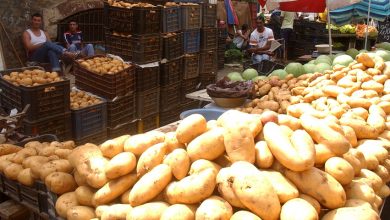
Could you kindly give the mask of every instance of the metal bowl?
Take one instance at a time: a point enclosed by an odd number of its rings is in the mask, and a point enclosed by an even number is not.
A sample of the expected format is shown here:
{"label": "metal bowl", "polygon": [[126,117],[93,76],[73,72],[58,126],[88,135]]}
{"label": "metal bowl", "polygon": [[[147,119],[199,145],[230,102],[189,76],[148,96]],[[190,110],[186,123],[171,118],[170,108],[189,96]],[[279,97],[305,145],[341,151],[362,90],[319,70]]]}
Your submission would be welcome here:
{"label": "metal bowl", "polygon": [[180,119],[183,119],[193,114],[199,114],[203,116],[204,116],[207,121],[213,120],[217,120],[221,114],[222,115],[225,111],[224,110],[214,109],[207,109],[201,108],[203,109],[193,109],[185,111],[180,114]]}
{"label": "metal bowl", "polygon": [[246,99],[246,97],[232,98],[221,98],[211,97],[217,106],[219,106],[225,108],[233,108],[241,106],[245,103]]}

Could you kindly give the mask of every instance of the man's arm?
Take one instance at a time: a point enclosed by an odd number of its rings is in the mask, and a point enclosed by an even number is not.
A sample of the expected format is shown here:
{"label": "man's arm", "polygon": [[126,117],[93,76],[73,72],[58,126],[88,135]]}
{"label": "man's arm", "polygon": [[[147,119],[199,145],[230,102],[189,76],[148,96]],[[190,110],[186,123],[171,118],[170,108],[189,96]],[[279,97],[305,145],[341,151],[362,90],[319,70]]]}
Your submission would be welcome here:
{"label": "man's arm", "polygon": [[270,30],[269,35],[267,39],[267,42],[265,46],[261,48],[256,49],[255,53],[259,53],[261,54],[265,52],[268,52],[271,47],[272,41],[273,39],[274,41],[274,38],[273,31],[269,29]]}
{"label": "man's arm", "polygon": [[285,17],[285,13],[286,12],[282,11],[280,17],[280,24],[282,25]]}
{"label": "man's arm", "polygon": [[69,48],[71,44],[71,43],[68,38],[67,35],[67,34],[65,31],[63,38],[64,36],[65,45],[66,43],[66,48],[69,49]]}
{"label": "man's arm", "polygon": [[31,44],[31,38],[30,34],[26,31],[24,31],[23,34],[23,44],[26,50],[29,51],[33,51],[41,47],[44,44],[39,44],[35,45]]}
{"label": "man's arm", "polygon": [[51,40],[49,35],[48,32],[44,31],[46,32],[44,32],[46,37],[46,41],[50,42]]}

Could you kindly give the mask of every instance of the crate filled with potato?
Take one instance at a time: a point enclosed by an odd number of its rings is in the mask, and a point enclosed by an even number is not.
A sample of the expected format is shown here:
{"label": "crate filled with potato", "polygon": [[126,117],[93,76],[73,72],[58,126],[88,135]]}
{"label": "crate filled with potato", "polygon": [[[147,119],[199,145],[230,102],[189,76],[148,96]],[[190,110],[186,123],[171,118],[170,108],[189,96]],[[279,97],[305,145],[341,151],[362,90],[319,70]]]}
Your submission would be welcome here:
{"label": "crate filled with potato", "polygon": [[102,143],[106,135],[107,121],[107,105],[105,100],[97,96],[87,92],[73,88],[70,94],[71,105],[72,123],[72,127],[73,139],[76,143],[81,144],[90,141],[93,143],[99,143],[99,139]]}
{"label": "crate filled with potato", "polygon": [[31,121],[37,120],[43,117],[48,117],[67,112],[69,112],[69,106],[70,98],[69,96],[70,84],[69,80],[60,76],[55,72],[47,72],[39,67],[26,67],[28,68],[11,69],[2,71],[0,79],[0,87],[2,91],[1,98],[2,107],[7,111],[9,111],[15,108],[20,112],[27,104],[31,104],[25,119]]}
{"label": "crate filled with potato", "polygon": [[126,63],[121,60],[114,58],[98,55],[99,56],[90,57],[83,59],[75,60],[74,67],[75,83],[77,87],[85,91],[90,92],[106,99],[112,99],[118,96],[122,96],[135,91],[135,87],[136,83],[135,78],[135,66],[131,64]]}

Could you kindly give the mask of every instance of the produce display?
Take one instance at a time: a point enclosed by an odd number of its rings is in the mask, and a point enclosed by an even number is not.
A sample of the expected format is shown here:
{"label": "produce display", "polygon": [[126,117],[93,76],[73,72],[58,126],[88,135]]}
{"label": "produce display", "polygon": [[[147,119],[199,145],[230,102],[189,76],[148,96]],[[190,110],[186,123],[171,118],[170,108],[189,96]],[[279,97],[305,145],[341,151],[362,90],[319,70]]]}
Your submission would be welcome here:
{"label": "produce display", "polygon": [[75,89],[73,89],[70,93],[70,106],[72,110],[76,110],[84,108],[89,106],[98,104],[102,103],[102,99],[98,97],[87,92]]}
{"label": "produce display", "polygon": [[369,38],[370,37],[377,37],[378,33],[378,31],[375,26],[368,25],[368,28],[366,24],[358,24],[356,27],[356,36],[361,38],[365,37],[366,33],[366,29],[367,29]]}
{"label": "produce display", "polygon": [[153,7],[157,7],[153,5],[152,4],[139,2],[132,3],[124,1],[112,0],[107,0],[107,2],[110,6],[117,7],[125,8],[129,8],[129,9],[133,7],[146,7],[148,8]]}
{"label": "produce display", "polygon": [[37,86],[54,82],[58,82],[63,80],[58,74],[57,72],[47,72],[43,70],[39,69],[34,69],[32,70],[25,70],[22,72],[11,72],[10,74],[4,75],[3,74],[3,79],[11,83],[16,86],[20,86],[20,85],[28,87],[35,86]]}
{"label": "produce display", "polygon": [[90,71],[97,74],[102,75],[108,74],[112,75],[130,67],[130,64],[128,64],[120,60],[108,57],[102,57],[98,56],[93,58],[81,59],[77,60],[77,61],[81,66]]}

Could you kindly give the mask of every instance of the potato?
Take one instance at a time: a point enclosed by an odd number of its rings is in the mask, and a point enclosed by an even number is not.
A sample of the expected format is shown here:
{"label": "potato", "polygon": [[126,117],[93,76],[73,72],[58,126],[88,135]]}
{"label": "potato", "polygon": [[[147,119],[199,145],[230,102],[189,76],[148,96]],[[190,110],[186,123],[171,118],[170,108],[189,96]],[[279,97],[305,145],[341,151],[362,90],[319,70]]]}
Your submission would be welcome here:
{"label": "potato", "polygon": [[216,185],[216,176],[217,172],[212,168],[208,168],[206,169],[195,173],[182,179],[183,180],[171,182],[166,188],[165,187],[164,196],[167,202],[171,204],[180,204],[178,203],[187,204],[195,204],[202,201],[210,196],[213,192]]}
{"label": "potato", "polygon": [[323,171],[317,168],[313,167],[308,170],[301,172],[296,172],[288,170],[285,171],[285,174],[288,179],[293,182],[300,192],[310,195],[318,201],[324,206],[331,209],[341,207],[345,204],[346,198],[345,192],[343,188],[339,182],[330,175]]}
{"label": "potato", "polygon": [[35,148],[23,148],[23,149],[17,152],[14,157],[13,157],[11,162],[15,163],[22,164],[23,161],[27,158],[31,156],[33,156],[37,155],[37,152]]}
{"label": "potato", "polygon": [[352,182],[344,187],[346,193],[347,199],[359,199],[367,202],[371,204],[375,201],[375,193],[373,189],[367,184],[363,182],[359,182],[355,180],[352,181]]}
{"label": "potato", "polygon": [[44,156],[48,157],[55,154],[55,152],[58,148],[57,147],[49,146],[47,147],[46,147],[42,149],[39,150],[39,154],[40,156]]}
{"label": "potato", "polygon": [[216,120],[209,120],[207,123],[207,131],[211,130],[211,129],[219,127],[218,126],[218,124]]}
{"label": "potato", "polygon": [[76,146],[75,147],[75,142],[71,140],[69,141],[62,142],[62,146],[59,148],[64,149],[69,149],[71,150],[75,148]]}
{"label": "potato", "polygon": [[45,178],[45,184],[51,192],[53,192],[57,194],[63,194],[67,192],[74,191],[77,187],[77,185],[72,175],[67,173],[61,172],[54,172],[50,174]]}
{"label": "potato", "polygon": [[329,159],[328,159],[325,164],[325,171],[336,179],[340,184],[345,185],[350,183],[354,177],[354,170],[351,164],[347,163],[349,162],[343,159],[344,158],[337,157],[333,157]]}
{"label": "potato", "polygon": [[229,220],[233,214],[233,209],[231,205],[226,201],[222,198],[218,196],[211,196],[211,197],[203,201],[200,205],[195,214],[195,218],[200,220],[205,219],[212,219]]}
{"label": "potato", "polygon": [[346,138],[347,138],[352,147],[356,147],[357,145],[357,138],[355,132],[351,127],[347,126],[342,126],[342,128]]}
{"label": "potato", "polygon": [[179,218],[183,220],[191,220],[195,219],[195,212],[196,208],[197,207],[183,204],[175,204],[170,206],[163,212],[163,213],[160,219],[161,220],[174,220]]}
{"label": "potato", "polygon": [[0,160],[0,172],[2,172],[3,173],[6,167],[7,168],[10,164],[14,164],[10,161],[8,160]]}
{"label": "potato", "polygon": [[[383,163],[384,160],[387,159],[389,153],[388,152],[383,146],[383,145],[382,141],[376,140],[368,140],[358,146],[357,149],[358,150],[363,153],[363,154],[367,162],[371,158],[375,157],[378,162],[379,163]],[[373,167],[369,169],[374,169],[377,167]]]}
{"label": "potato", "polygon": [[129,138],[125,141],[124,147],[124,151],[131,152],[137,156],[139,156],[149,148],[159,143],[164,142],[165,136],[165,134],[161,132],[153,131],[149,131],[151,132],[146,132],[148,133],[134,135]]}
{"label": "potato", "polygon": [[62,159],[58,159],[60,160],[55,160],[45,163],[41,166],[40,173],[40,179],[43,181],[45,181],[46,177],[50,174],[54,172],[58,172],[71,173],[73,169],[68,160]]}
{"label": "potato", "polygon": [[[82,164],[77,167],[78,172],[82,175],[84,174],[87,184],[97,189],[102,187],[109,181],[105,174],[105,168],[107,165],[108,161],[106,158],[102,157],[92,157],[94,158],[89,158],[82,166]],[[85,166],[85,169],[81,168]]]}
{"label": "potato", "polygon": [[128,174],[117,179],[113,180],[110,181],[97,191],[94,196],[92,202],[93,203],[95,207],[100,205],[107,204],[112,201],[114,200],[126,191],[136,183],[137,179],[137,178],[135,174]]}
{"label": "potato", "polygon": [[176,179],[180,180],[184,178],[187,174],[190,168],[190,159],[187,153],[188,152],[183,149],[179,148],[174,150],[169,154],[167,155],[163,161],[164,164],[168,165],[171,169],[173,175]]}
{"label": "potato", "polygon": [[126,218],[127,213],[131,211],[132,207],[128,204],[117,204],[109,206],[108,210],[105,210],[102,214],[100,218],[102,220],[125,220]]}
{"label": "potato", "polygon": [[362,166],[359,160],[353,155],[351,151],[356,149],[351,148],[347,153],[343,154],[343,159],[345,160],[353,167],[354,171],[354,176],[359,175],[360,171],[362,168]]}
{"label": "potato", "polygon": [[189,143],[198,136],[203,133],[206,132],[207,128],[207,123],[206,119],[201,115],[199,114],[194,114],[189,116],[182,120],[182,121],[178,126],[176,132],[176,137],[179,142],[184,144],[185,143]]}
{"label": "potato", "polygon": [[131,172],[136,166],[136,158],[134,154],[130,152],[123,152],[121,153],[120,153],[115,156],[110,160],[105,168],[105,173],[108,179],[114,179],[127,174]]}
{"label": "potato", "polygon": [[75,170],[73,174],[76,182],[78,186],[87,186],[88,184],[85,177],[79,174],[77,170]]}
{"label": "potato", "polygon": [[91,208],[86,206],[74,206],[70,208],[69,209],[67,212],[67,219],[70,220],[82,220],[95,218],[95,213],[94,209]]}
{"label": "potato", "polygon": [[31,156],[27,158],[23,161],[23,163],[22,164],[24,168],[30,168],[34,166],[36,164],[43,164],[49,161],[49,159],[47,157],[43,156]]}
{"label": "potato", "polygon": [[343,207],[345,208],[340,208],[330,211],[323,216],[322,220],[342,220],[349,219],[360,220],[375,219],[379,220],[380,219],[377,213],[371,209],[366,208],[362,207]]}
{"label": "potato", "polygon": [[187,145],[187,150],[189,158],[190,156],[191,161],[195,161],[199,159],[213,160],[217,158],[225,152],[224,137],[224,128],[215,128],[200,135],[193,140]]}
{"label": "potato", "polygon": [[59,216],[63,218],[67,218],[67,211],[71,208],[79,205],[76,197],[75,192],[68,192],[58,197],[56,202],[55,207],[56,212]]}
{"label": "potato", "polygon": [[293,130],[296,130],[301,128],[301,124],[300,119],[295,118],[289,115],[281,114],[279,114],[278,117],[278,124],[280,125],[284,125],[288,127]]}
{"label": "potato", "polygon": [[126,220],[139,220],[143,219],[152,220],[160,220],[160,219],[163,214],[167,209],[169,206],[167,203],[163,202],[150,202],[152,203],[147,203],[133,208],[127,213]]}
{"label": "potato", "polygon": [[370,209],[372,209],[371,204],[367,202],[359,199],[348,199],[346,202],[345,207],[362,207]]}
{"label": "potato", "polygon": [[139,158],[136,169],[138,177],[142,176],[151,170],[155,167],[163,162],[164,155],[166,154],[167,148],[166,144],[164,143],[159,143],[147,149]]}
{"label": "potato", "polygon": [[12,154],[10,153],[15,153],[23,149],[24,148],[15,145],[9,144],[0,144],[0,156],[5,155]]}
{"label": "potato", "polygon": [[270,170],[262,170],[261,173],[266,176],[268,180],[271,184],[274,190],[278,196],[280,203],[284,203],[299,196],[299,194],[298,190],[294,184],[286,178],[280,173],[276,171]]}
{"label": "potato", "polygon": [[319,219],[318,213],[315,209],[310,203],[303,199],[299,198],[295,198],[288,201],[282,206],[280,216],[280,220],[295,220],[308,219],[315,220]]}
{"label": "potato", "polygon": [[87,186],[79,186],[75,191],[76,196],[77,200],[80,205],[90,206],[91,207],[93,206],[92,201],[94,195],[96,191],[96,190],[91,187]]}
{"label": "potato", "polygon": [[23,170],[18,174],[17,179],[17,181],[26,186],[33,186],[35,182],[35,179],[32,177],[31,172],[31,168],[27,168]]}
{"label": "potato", "polygon": [[375,173],[370,170],[366,169],[362,169],[359,175],[359,177],[367,178],[370,182],[372,184],[372,188],[373,188],[375,192],[379,191],[383,183],[382,179]]}
{"label": "potato", "polygon": [[230,220],[243,220],[241,219],[250,220],[262,220],[259,217],[251,212],[242,210],[237,212],[236,212],[231,216]]}
{"label": "potato", "polygon": [[184,144],[180,143],[177,139],[176,137],[176,133],[174,132],[169,132],[165,134],[165,138],[164,141],[167,146],[167,152],[169,153],[178,148],[183,148],[185,147]]}
{"label": "potato", "polygon": [[274,161],[274,158],[266,142],[267,141],[260,141],[255,144],[255,162],[258,168],[267,168],[271,167]]}
{"label": "potato", "polygon": [[130,136],[131,135],[124,135],[119,137],[118,137],[111,140],[108,140],[103,143],[100,145],[100,149],[103,155],[104,156],[108,158],[112,158],[118,154],[124,151],[124,145],[126,141]]}
{"label": "potato", "polygon": [[71,154],[72,150],[68,149],[56,149],[54,152],[54,154],[58,156],[59,158],[63,159],[67,159],[70,154]]}
{"label": "potato", "polygon": [[240,208],[245,208],[245,207],[237,197],[233,189],[232,182],[230,181],[234,180],[234,179],[236,175],[235,171],[231,168],[229,167],[225,167],[227,168],[222,168],[218,173],[217,177],[216,178],[217,188],[220,195],[233,206]]}
{"label": "potato", "polygon": [[264,126],[264,137],[270,150],[277,160],[286,167],[292,170],[297,171],[301,171],[306,170],[314,166],[315,160],[315,150],[313,141],[309,135],[303,130],[298,130],[294,131],[290,142],[290,139],[282,130],[280,126],[274,123],[270,122]]}
{"label": "potato", "polygon": [[324,121],[316,118],[312,116],[305,114],[301,116],[301,123],[306,132],[313,138],[313,140],[320,144],[327,146],[331,151],[337,155],[341,155],[347,152],[351,146],[351,145],[344,135],[341,127],[336,125],[337,124],[324,123]]}
{"label": "potato", "polygon": [[377,194],[382,198],[385,198],[389,196],[390,194],[390,190],[389,186],[385,185],[383,185],[380,190],[379,190]]}
{"label": "potato", "polygon": [[131,190],[129,195],[129,199],[130,205],[134,207],[145,203],[149,201],[158,195],[168,184],[171,180],[172,176],[171,168],[165,164],[160,164],[152,169],[150,172],[141,177],[139,181],[137,181]]}
{"label": "potato", "polygon": [[103,214],[104,213],[109,211],[111,207],[112,206],[106,205],[100,205],[102,206],[97,206],[95,210],[95,214],[97,218],[101,218],[101,217]]}
{"label": "potato", "polygon": [[321,209],[321,205],[320,204],[317,200],[310,196],[305,194],[300,194],[299,197],[300,198],[306,201],[312,205],[315,209],[318,214],[320,214]]}
{"label": "potato", "polygon": [[211,168],[216,173],[218,173],[221,168],[219,165],[211,161],[205,160],[203,158],[192,163],[190,168],[189,175],[195,174],[207,169]]}
{"label": "potato", "polygon": [[240,112],[236,110],[230,110],[225,112],[218,118],[217,122],[218,126],[223,127],[234,127],[234,125],[238,124],[242,124],[250,130],[254,138],[255,137],[261,132],[261,131],[263,127],[261,120],[261,115],[255,114],[249,114]]}
{"label": "potato", "polygon": [[385,183],[389,182],[390,178],[390,174],[388,170],[383,165],[379,165],[376,170],[373,171],[382,179],[383,183]]}
{"label": "potato", "polygon": [[[70,155],[68,156],[69,160],[69,162],[72,166],[76,168],[79,165],[86,162],[89,158],[98,157],[102,157],[102,153],[99,148],[99,147],[93,144],[87,143],[87,144],[80,146],[74,149]],[[85,174],[81,173],[79,174],[83,174],[84,175]]]}
{"label": "potato", "polygon": [[[252,165],[246,162],[241,162],[244,166],[248,166],[249,169],[245,171],[243,169],[234,180],[233,185],[234,192],[240,201],[251,211],[257,215],[261,218],[268,219],[279,219],[280,209],[281,209],[280,204],[277,193],[274,191],[273,187],[266,177]],[[237,172],[241,169],[236,166]],[[267,122],[266,126],[269,124]],[[236,163],[232,165],[235,166]]]}
{"label": "potato", "polygon": [[16,163],[12,163],[5,167],[3,171],[5,176],[6,177],[11,180],[17,180],[19,173],[23,171],[23,169],[22,165]]}

